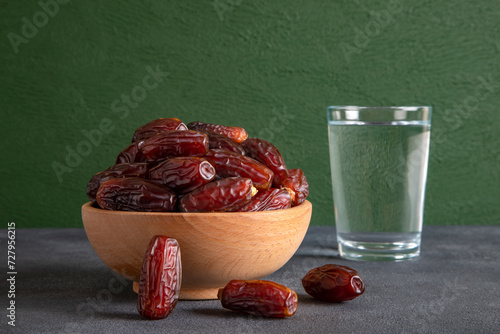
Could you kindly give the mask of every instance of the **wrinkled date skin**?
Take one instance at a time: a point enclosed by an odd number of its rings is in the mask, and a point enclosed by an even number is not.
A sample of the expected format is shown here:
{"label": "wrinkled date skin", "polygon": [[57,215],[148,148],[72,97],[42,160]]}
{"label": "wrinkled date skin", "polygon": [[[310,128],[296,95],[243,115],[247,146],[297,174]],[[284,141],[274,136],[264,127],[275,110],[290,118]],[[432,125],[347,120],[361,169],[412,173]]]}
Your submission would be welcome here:
{"label": "wrinkled date skin", "polygon": [[205,157],[216,169],[217,176],[222,178],[239,176],[240,177],[250,178],[255,186],[258,190],[266,190],[271,187],[274,174],[268,167],[254,159],[221,149],[213,149],[209,151]]}
{"label": "wrinkled date skin", "polygon": [[302,284],[306,292],[313,297],[328,302],[339,302],[351,300],[363,294],[365,287],[363,282],[357,271],[349,267],[331,264],[328,264],[311,270],[302,278]]}
{"label": "wrinkled date skin", "polygon": [[97,203],[101,208],[109,210],[132,211],[159,212],[170,212],[176,210],[177,197],[174,192],[159,185],[151,181],[139,178],[130,177],[132,178],[115,178],[103,182],[99,188],[96,197]]}
{"label": "wrinkled date skin", "polygon": [[97,192],[101,184],[105,181],[113,178],[124,177],[132,177],[147,178],[148,174],[149,166],[147,163],[121,163],[110,167],[107,169],[94,175],[88,183],[87,186],[87,194],[91,202],[94,203],[96,202],[96,198]]}
{"label": "wrinkled date skin", "polygon": [[219,290],[218,296],[223,307],[235,311],[242,312],[258,316],[282,318],[293,316],[297,310],[298,304],[297,294],[292,290],[285,286],[271,281],[261,280],[232,280],[223,288]]}
{"label": "wrinkled date skin", "polygon": [[251,199],[253,194],[252,180],[248,178],[234,177],[211,182],[183,196],[180,200],[179,209],[184,212],[214,212],[233,211],[248,203]]}
{"label": "wrinkled date skin", "polygon": [[304,172],[300,169],[288,169],[288,178],[281,183],[281,187],[285,188],[289,191],[292,198],[292,206],[297,206],[304,202],[307,197],[309,193],[309,185],[305,176]]}
{"label": "wrinkled date skin", "polygon": [[236,211],[245,212],[266,211],[273,210],[286,209],[291,207],[291,203],[292,201],[289,192],[284,189],[272,188],[265,191],[259,191],[256,195],[252,197],[251,202]]}
{"label": "wrinkled date skin", "polygon": [[187,126],[180,120],[176,118],[159,118],[148,123],[138,128],[135,132],[133,136],[132,142],[136,142],[148,138],[161,132],[167,131],[182,130],[188,130]]}
{"label": "wrinkled date skin", "polygon": [[175,131],[163,132],[148,138],[143,141],[139,142],[139,148],[146,161],[151,162],[156,162],[174,157],[183,156],[203,156],[208,152],[209,144],[207,135],[200,132],[189,130],[177,130]]}
{"label": "wrinkled date skin", "polygon": [[149,179],[165,186],[171,189],[178,194],[184,194],[192,191],[197,188],[206,184],[214,179],[216,174],[215,168],[205,159],[198,157],[178,157],[167,160],[150,170],[149,175]]}
{"label": "wrinkled date skin", "polygon": [[198,122],[192,122],[187,125],[189,129],[196,130],[201,130],[208,131],[226,136],[232,140],[237,143],[241,143],[247,139],[248,137],[246,130],[240,127],[226,126],[208,123]]}
{"label": "wrinkled date skin", "polygon": [[145,255],[140,276],[137,310],[141,316],[153,320],[164,319],[173,311],[177,303],[179,297],[182,279],[181,256],[179,244],[176,239],[170,238],[163,236],[155,236],[151,240]]}
{"label": "wrinkled date skin", "polygon": [[278,150],[274,145],[267,141],[257,138],[250,138],[245,140],[241,145],[245,151],[246,155],[262,163],[272,170],[274,174],[273,187],[279,187],[284,180],[288,177],[288,170],[285,163],[283,158]]}
{"label": "wrinkled date skin", "polygon": [[115,164],[125,163],[140,162],[145,162],[145,159],[142,153],[139,149],[139,144],[141,144],[141,142],[134,142],[126,147],[125,149],[121,151],[117,157]]}
{"label": "wrinkled date skin", "polygon": [[[133,142],[123,149],[116,158],[115,165],[126,164],[138,164],[148,170],[145,175],[142,170],[107,170],[95,175],[87,184],[87,194],[93,206],[111,210],[146,211],[189,211],[208,212],[241,211],[249,212],[285,209],[300,205],[309,194],[309,186],[303,171],[299,169],[288,169],[283,158],[277,148],[268,141],[257,138],[249,138],[245,128],[200,122],[183,123],[178,117],[156,119],[137,128],[133,135]],[[125,185],[119,181],[109,183],[102,190],[100,198],[102,206],[97,199],[99,190],[105,182],[116,178],[140,178],[145,180]],[[230,181],[221,181],[228,178],[241,178],[250,179],[252,185],[249,187],[240,182],[238,186],[229,186]],[[216,189],[220,184],[223,189]]]}
{"label": "wrinkled date skin", "polygon": [[226,136],[211,132],[209,131],[197,130],[208,135],[209,141],[209,149],[222,149],[242,155],[246,154],[245,150],[238,144]]}

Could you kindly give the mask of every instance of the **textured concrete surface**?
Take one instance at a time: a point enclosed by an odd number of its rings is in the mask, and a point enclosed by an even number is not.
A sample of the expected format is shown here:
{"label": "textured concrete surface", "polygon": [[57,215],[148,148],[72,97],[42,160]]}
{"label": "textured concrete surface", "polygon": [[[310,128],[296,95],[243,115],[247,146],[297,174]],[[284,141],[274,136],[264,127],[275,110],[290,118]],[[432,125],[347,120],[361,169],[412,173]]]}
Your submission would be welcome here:
{"label": "textured concrete surface", "polygon": [[[355,262],[339,259],[334,248],[335,228],[315,226],[310,229],[298,251],[286,265],[266,278],[287,286],[296,291],[299,299],[298,310],[293,317],[285,319],[266,319],[233,312],[222,308],[219,301],[180,301],[168,319],[152,321],[141,318],[136,309],[137,295],[133,294],[131,282],[117,276],[101,262],[90,246],[83,229],[17,229],[17,273],[15,283],[16,327],[7,325],[6,310],[2,307],[0,329],[2,333],[201,333],[428,333],[497,333],[500,326],[500,291],[498,281],[500,273],[500,226],[428,226],[424,228],[422,255],[419,259],[405,262]],[[329,263],[346,265],[356,269],[363,279],[366,287],[365,293],[352,301],[335,304],[319,302],[306,294],[301,285],[301,278],[311,269]],[[0,283],[2,305],[6,305],[7,282],[3,279]],[[2,230],[0,240],[5,240],[7,234]],[[4,262],[1,266],[3,272],[8,271]]]}
{"label": "textured concrete surface", "polygon": [[197,120],[245,127],[251,135],[270,140],[279,147],[290,168],[304,168],[311,185],[310,201],[314,204],[313,225],[333,224],[333,210],[327,145],[326,110],[327,105],[434,105],[425,218],[425,224],[497,224],[500,220],[498,201],[500,197],[500,112],[500,32],[498,24],[500,3],[490,1],[325,1],[239,1],[219,0],[195,2],[175,1],[96,1],[88,2],[45,0],[34,2],[0,0],[0,156],[0,212],[3,219],[15,221],[21,226],[81,227],[80,207],[85,201],[85,185],[93,174],[111,165],[119,151],[127,145],[135,128],[155,118],[176,116],[187,122]]}

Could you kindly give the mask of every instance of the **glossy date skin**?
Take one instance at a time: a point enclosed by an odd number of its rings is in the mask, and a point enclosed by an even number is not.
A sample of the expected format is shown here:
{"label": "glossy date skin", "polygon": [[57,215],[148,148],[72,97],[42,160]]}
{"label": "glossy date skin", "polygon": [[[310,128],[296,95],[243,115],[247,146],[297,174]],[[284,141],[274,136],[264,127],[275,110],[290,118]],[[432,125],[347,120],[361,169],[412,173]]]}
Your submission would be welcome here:
{"label": "glossy date skin", "polygon": [[201,122],[195,121],[197,122],[192,122],[187,125],[189,129],[196,130],[201,130],[208,131],[226,136],[232,140],[237,143],[241,143],[248,138],[248,134],[247,134],[246,130],[240,127],[227,126]]}
{"label": "glossy date skin", "polygon": [[292,198],[292,206],[297,206],[304,202],[307,197],[309,193],[309,185],[305,176],[304,172],[300,169],[288,169],[288,177],[281,183],[281,187],[289,191]]}
{"label": "glossy date skin", "polygon": [[165,237],[167,236],[155,236],[151,240],[148,246],[143,262],[140,276],[137,309],[140,315],[146,318],[154,320],[163,319],[167,317],[174,309],[177,303],[180,292],[182,277],[181,254],[179,245],[176,239]]}
{"label": "glossy date skin", "polygon": [[96,203],[96,198],[97,192],[101,184],[105,181],[113,178],[124,177],[132,177],[147,178],[148,174],[149,166],[147,163],[121,163],[112,166],[105,170],[94,175],[88,183],[87,186],[87,195],[92,203]]}
{"label": "glossy date skin", "polygon": [[302,278],[302,284],[306,292],[313,297],[328,302],[339,302],[351,300],[359,296],[364,293],[365,287],[363,282],[357,271],[349,267],[331,264],[328,264],[311,270]]}
{"label": "glossy date skin", "polygon": [[136,142],[148,138],[161,132],[167,131],[182,130],[188,130],[187,126],[180,120],[176,118],[159,118],[148,123],[138,128],[133,135],[132,142]]}
{"label": "glossy date skin", "polygon": [[285,286],[271,281],[263,280],[232,280],[223,288],[219,289],[218,297],[223,307],[235,311],[242,312],[258,316],[281,318],[293,316],[297,310],[298,304],[297,294],[292,290]]}
{"label": "glossy date skin", "polygon": [[268,167],[254,159],[221,149],[210,149],[205,157],[216,169],[217,176],[221,178],[238,176],[241,177],[250,178],[255,186],[258,190],[266,190],[271,187],[274,174]]}
{"label": "glossy date skin", "polygon": [[242,155],[245,155],[246,153],[242,146],[229,138],[223,135],[211,132],[209,131],[197,130],[208,135],[209,141],[209,149],[222,149]]}
{"label": "glossy date skin", "polygon": [[139,149],[139,144],[141,144],[141,142],[134,142],[126,147],[125,149],[121,151],[117,157],[115,164],[126,163],[141,162],[145,162],[145,159],[142,153]]}
{"label": "glossy date skin", "polygon": [[193,191],[193,190],[206,184],[214,179],[216,174],[215,168],[205,159],[198,157],[178,157],[169,159],[150,170],[149,175],[149,179],[165,186],[178,194],[184,194]]}
{"label": "glossy date skin", "polygon": [[[218,197],[226,196],[227,192],[214,190],[198,196],[215,197],[211,200],[217,207],[202,206],[201,202],[191,203],[186,199],[185,210],[222,211],[258,211],[284,209],[288,208],[289,196],[293,207],[301,204],[308,197],[309,185],[301,169],[288,169],[278,149],[270,142],[256,138],[249,138],[244,128],[199,122],[192,122],[187,125],[176,117],[156,119],[136,129],[132,142],[117,156],[115,165],[143,163],[144,168],[150,168],[146,175],[141,172],[124,172],[120,175],[107,176],[106,171],[97,174],[87,185],[87,192],[94,207],[98,207],[97,193],[101,183],[115,177],[129,178],[136,177],[147,179],[176,195],[178,204],[181,198],[210,183],[228,178],[236,177],[252,179],[252,194],[258,190],[258,194],[245,203],[237,201],[232,205],[230,200],[236,200],[236,196],[229,196],[226,203]],[[111,187],[102,199],[106,208],[120,210],[149,211],[166,211],[159,203],[159,198],[147,198],[148,194],[140,194],[144,186],[137,189],[124,189],[124,194],[112,193]],[[201,159],[205,159],[207,163],[201,163]],[[283,190],[289,192],[287,197]],[[152,193],[159,191],[157,187]],[[271,189],[282,189],[269,191]]]}
{"label": "glossy date skin", "polygon": [[275,146],[269,142],[258,138],[247,138],[241,145],[245,151],[246,155],[262,163],[272,170],[274,174],[273,183],[273,187],[279,187],[284,180],[288,177],[288,170],[284,161],[281,154]]}
{"label": "glossy date skin", "polygon": [[101,208],[109,210],[130,211],[161,212],[171,212],[176,210],[177,198],[174,192],[151,181],[139,178],[132,177],[128,178],[115,178],[103,182],[99,188],[96,197],[96,201]]}
{"label": "glossy date skin", "polygon": [[243,212],[249,212],[264,211],[284,209],[290,208],[292,201],[289,192],[284,189],[272,188],[265,191],[260,191],[255,195],[252,198],[250,202],[241,208],[236,211]]}
{"label": "glossy date skin", "polygon": [[208,152],[209,144],[207,135],[197,131],[187,130],[177,130],[173,131],[163,132],[148,138],[143,141],[139,142],[139,148],[146,161],[151,162],[157,162],[174,157],[185,156],[203,156]]}
{"label": "glossy date skin", "polygon": [[251,199],[253,194],[252,183],[250,178],[233,177],[231,178],[226,178],[208,183],[183,196],[180,200],[179,207],[180,211],[187,212],[216,212],[233,211],[248,203]]}

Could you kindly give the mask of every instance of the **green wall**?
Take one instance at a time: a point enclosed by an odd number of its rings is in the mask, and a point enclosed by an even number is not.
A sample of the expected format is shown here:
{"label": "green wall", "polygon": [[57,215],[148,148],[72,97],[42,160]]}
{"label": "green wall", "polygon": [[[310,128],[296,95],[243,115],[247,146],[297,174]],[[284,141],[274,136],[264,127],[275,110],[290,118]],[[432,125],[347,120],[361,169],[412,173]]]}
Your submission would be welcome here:
{"label": "green wall", "polygon": [[255,1],[233,0],[181,1],[25,1],[1,0],[0,5],[0,139],[0,217],[4,224],[14,220],[17,227],[81,227],[80,207],[86,201],[85,186],[93,174],[111,165],[119,151],[128,144],[135,128],[155,118],[176,116],[186,122],[197,120],[245,127],[250,135],[270,140],[280,149],[290,168],[303,168],[310,182],[310,199],[314,206],[312,225],[334,224],[327,141],[326,110],[327,105],[434,105],[433,130],[425,212],[425,225],[500,224],[500,135],[500,3],[492,1]]}

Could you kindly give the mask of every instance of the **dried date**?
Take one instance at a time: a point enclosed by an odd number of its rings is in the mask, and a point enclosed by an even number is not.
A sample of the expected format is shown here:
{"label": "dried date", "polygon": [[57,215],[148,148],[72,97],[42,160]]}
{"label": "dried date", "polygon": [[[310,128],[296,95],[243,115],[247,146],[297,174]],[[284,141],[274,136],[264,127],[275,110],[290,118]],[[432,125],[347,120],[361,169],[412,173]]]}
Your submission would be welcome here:
{"label": "dried date", "polygon": [[288,170],[282,156],[278,150],[274,145],[267,141],[257,138],[250,138],[246,140],[240,145],[244,148],[246,155],[262,163],[272,170],[274,174],[273,183],[273,187],[279,187],[284,180],[288,177]]}
{"label": "dried date", "polygon": [[261,280],[232,280],[223,288],[219,289],[218,297],[223,307],[234,311],[247,313],[258,316],[282,318],[293,316],[297,310],[298,304],[297,294],[292,290],[285,286],[271,281]]}
{"label": "dried date", "polygon": [[99,188],[95,199],[101,208],[109,210],[134,211],[159,212],[170,212],[176,210],[177,197],[174,192],[151,181],[139,178],[130,177],[132,178],[115,178],[103,182]]}
{"label": "dried date", "polygon": [[265,191],[259,191],[256,195],[252,197],[251,202],[237,210],[243,212],[267,211],[272,210],[286,209],[291,207],[291,203],[292,201],[289,192],[284,189],[272,188]]}
{"label": "dried date", "polygon": [[148,162],[156,162],[174,157],[183,156],[204,156],[207,152],[209,148],[208,138],[207,135],[197,131],[187,130],[177,130],[175,131],[163,132],[148,138],[143,141],[139,142],[139,149]]}
{"label": "dried date", "polygon": [[254,159],[221,149],[210,149],[205,157],[216,169],[217,176],[222,178],[239,176],[240,177],[250,178],[255,186],[258,190],[266,190],[271,187],[273,178],[273,172],[263,164]]}
{"label": "dried date", "polygon": [[232,140],[237,143],[241,143],[248,138],[248,134],[247,134],[246,130],[240,127],[227,126],[201,122],[195,121],[197,122],[192,122],[187,125],[189,129],[196,130],[201,130],[208,131],[226,136]]}
{"label": "dried date", "polygon": [[161,132],[167,131],[182,130],[188,130],[187,126],[180,120],[176,118],[159,118],[148,123],[138,128],[135,132],[133,136],[132,142],[139,141],[148,138]]}
{"label": "dried date", "polygon": [[241,146],[241,145],[235,142],[229,138],[223,135],[211,132],[209,131],[197,130],[204,133],[208,135],[209,141],[209,149],[222,149],[242,155],[246,154],[245,150]]}
{"label": "dried date", "polygon": [[126,163],[141,162],[145,162],[145,159],[142,153],[139,149],[139,146],[140,142],[134,142],[126,147],[125,149],[121,151],[117,157],[115,164]]}
{"label": "dried date", "polygon": [[179,157],[169,159],[150,170],[149,175],[149,179],[165,186],[171,189],[178,194],[184,194],[192,191],[197,188],[206,184],[214,179],[216,172],[214,167],[205,159],[198,157]]}
{"label": "dried date", "polygon": [[281,183],[281,187],[289,191],[292,198],[292,206],[297,206],[304,202],[307,197],[309,193],[309,185],[305,176],[304,172],[300,169],[288,169],[288,177]]}
{"label": "dried date", "polygon": [[140,315],[149,319],[156,320],[166,318],[174,309],[177,303],[180,292],[182,276],[181,254],[179,245],[176,239],[170,238],[163,236],[155,236],[151,240],[145,253],[140,276],[137,309]]}
{"label": "dried date", "polygon": [[356,270],[345,266],[330,264],[328,264],[311,270],[302,278],[302,284],[306,292],[313,297],[328,302],[339,302],[351,300],[363,294],[365,287],[363,281]]}
{"label": "dried date", "polygon": [[92,203],[96,203],[96,198],[97,192],[101,184],[105,181],[113,178],[124,177],[133,177],[146,178],[148,175],[149,165],[146,163],[121,163],[112,166],[105,170],[94,175],[88,183],[87,186],[87,195]]}
{"label": "dried date", "polygon": [[214,181],[202,186],[183,196],[180,200],[179,209],[184,212],[214,212],[233,211],[238,209],[250,201],[255,191],[252,185],[252,180],[248,178],[232,177]]}

